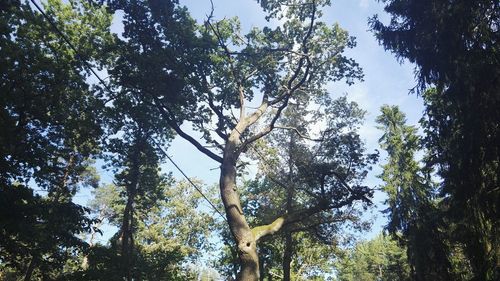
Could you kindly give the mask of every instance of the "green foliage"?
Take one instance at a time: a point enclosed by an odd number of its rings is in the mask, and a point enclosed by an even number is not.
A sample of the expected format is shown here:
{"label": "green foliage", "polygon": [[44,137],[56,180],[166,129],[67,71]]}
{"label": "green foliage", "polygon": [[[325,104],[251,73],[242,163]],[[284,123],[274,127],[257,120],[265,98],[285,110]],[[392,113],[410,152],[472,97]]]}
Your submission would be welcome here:
{"label": "green foliage", "polygon": [[[295,104],[288,107],[278,125],[278,129],[252,146],[249,152],[252,158],[259,162],[259,172],[256,179],[246,182],[242,193],[243,209],[251,225],[261,225],[269,223],[281,215],[288,215],[291,219],[279,234],[261,241],[259,245],[261,276],[265,280],[272,280],[290,275],[291,280],[322,280],[332,271],[331,262],[337,245],[350,239],[343,229],[348,226],[364,231],[367,225],[359,217],[362,209],[370,205],[371,192],[362,182],[371,163],[376,160],[377,154],[367,154],[357,132],[365,114],[354,102],[350,102],[344,97],[335,100],[325,97],[319,100],[321,110],[307,110],[300,104]],[[229,277],[235,270],[236,253],[227,249],[221,262],[224,271]],[[283,265],[289,257],[290,273]],[[315,131],[321,125],[322,129]]]}
{"label": "green foliage", "polygon": [[[171,106],[169,114],[182,120],[192,112],[196,112],[196,97],[187,90],[197,85],[192,74],[199,66],[192,63],[191,59],[197,62],[198,54],[205,54],[203,42],[196,38],[196,28],[195,23],[189,16],[186,10],[177,6],[175,1],[164,0],[146,1],[124,1],[109,1],[111,10],[122,10],[124,14],[124,31],[122,35],[125,39],[118,42],[116,50],[117,60],[108,66],[113,84],[120,87],[118,91],[123,93],[119,96],[125,96],[125,102],[130,102],[135,99],[141,101],[143,108],[160,101]],[[149,114],[159,111],[146,110],[142,109],[139,114]],[[159,118],[149,118],[150,122],[167,122]]]}
{"label": "green foliage", "polygon": [[[0,11],[0,93],[0,181],[1,210],[0,215],[0,256],[3,266],[13,268],[28,279],[32,276],[45,279],[56,279],[58,274],[75,252],[83,250],[87,245],[78,237],[81,233],[90,231],[92,221],[86,217],[87,209],[72,202],[72,197],[80,187],[96,186],[97,178],[90,159],[99,152],[99,142],[102,131],[101,117],[103,107],[101,102],[86,80],[88,76],[82,62],[44,18],[25,1],[7,1]],[[57,0],[51,0],[44,4],[45,9],[59,27],[67,34],[68,38],[92,64],[99,66],[107,59],[95,49],[110,44],[113,38],[107,32],[111,23],[111,16],[102,8],[91,7],[87,2],[73,1],[67,4]],[[38,189],[38,195],[32,189]]]}
{"label": "green foliage", "polygon": [[387,164],[383,165],[383,172],[379,177],[384,181],[383,190],[387,193],[388,197],[387,202],[389,206],[388,211],[390,214],[388,229],[390,233],[396,233],[400,231],[406,236],[411,225],[417,218],[419,210],[426,207],[425,205],[432,201],[434,194],[432,183],[421,171],[419,164],[415,159],[416,154],[419,149],[420,141],[415,127],[407,125],[405,115],[395,106],[390,106],[384,105],[381,109],[381,115],[377,117],[377,122],[380,126],[379,129],[383,130],[384,134],[379,140],[381,148],[385,150],[388,155]]}
{"label": "green foliage", "polygon": [[[102,132],[99,122],[100,103],[86,82],[82,63],[43,18],[25,3],[10,7],[11,11],[2,13],[2,20],[6,22],[6,33],[2,34],[1,47],[2,52],[1,63],[2,82],[1,87],[2,96],[0,100],[2,111],[1,131],[5,132],[0,139],[2,168],[1,181],[5,184],[16,181],[26,183],[32,178],[42,188],[49,190],[60,182],[70,158],[73,157],[73,168],[67,180],[77,176],[85,168],[87,157],[96,152],[98,139]],[[87,45],[81,46],[81,52],[89,51],[104,44],[85,39],[100,35],[109,28],[111,17],[102,9],[95,9],[84,12],[74,12],[70,5],[54,0],[46,5],[47,12],[64,28],[80,32],[67,35],[72,42],[86,41]],[[112,39],[100,36],[100,40],[106,42]],[[89,57],[94,58],[98,53],[88,53]]]}
{"label": "green foliage", "polygon": [[[120,85],[125,93],[133,93],[147,104],[156,104],[164,120],[175,129],[185,120],[191,122],[195,130],[200,131],[207,143],[216,145],[217,149],[222,148],[207,125],[214,116],[218,118],[216,132],[223,139],[236,124],[227,113],[230,109],[240,109],[238,93],[242,90],[244,100],[260,99],[264,93],[271,99],[283,95],[283,89],[298,65],[304,65],[305,61],[299,62],[300,54],[290,52],[295,45],[304,43],[303,39],[310,30],[299,21],[305,14],[289,12],[287,22],[283,27],[258,29],[254,28],[247,35],[243,35],[238,21],[235,17],[214,22],[212,17],[204,26],[198,26],[184,8],[179,7],[176,1],[135,1],[131,3],[123,1],[111,1],[111,8],[124,10],[125,40],[120,43],[120,56],[110,71],[116,84]],[[308,88],[300,92],[319,95],[325,82],[346,79],[348,83],[362,76],[360,68],[354,61],[343,56],[342,52],[346,49],[354,46],[354,39],[336,25],[330,27],[319,21],[314,23],[307,48],[309,55]],[[227,46],[234,46],[235,50],[229,50]],[[219,158],[211,153],[207,153],[213,158]]]}
{"label": "green foliage", "polygon": [[[307,212],[307,223],[301,220],[294,222],[293,228],[303,228],[311,230],[313,234],[326,242],[336,242],[332,239],[339,228],[338,224],[344,221],[359,222],[358,212],[354,206],[355,202],[365,207],[370,205],[371,190],[362,183],[372,163],[377,160],[377,154],[367,154],[357,131],[363,119],[364,113],[354,102],[348,102],[345,97],[333,100],[326,97],[319,101],[322,110],[308,111],[300,105],[291,105],[284,115],[278,126],[279,128],[252,150],[253,157],[260,162],[260,176],[256,179],[260,182],[250,191],[254,193],[247,204],[248,213],[263,212],[257,216],[262,221],[270,220],[277,215],[302,211]],[[326,126],[318,132],[313,131],[321,124]],[[315,213],[308,212],[312,209],[317,209]],[[311,228],[307,227],[308,223],[315,226]]]}
{"label": "green foliage", "polygon": [[[382,188],[387,194],[388,198],[386,202],[389,206],[386,211],[389,215],[388,231],[408,250],[408,261],[411,267],[411,277],[415,280],[452,280],[452,266],[450,260],[449,244],[447,241],[446,224],[442,217],[442,212],[438,206],[439,202],[436,198],[436,186],[431,179],[431,171],[420,167],[419,163],[414,159],[420,147],[420,139],[417,135],[417,131],[415,127],[407,125],[405,116],[398,107],[385,105],[381,109],[382,114],[376,120],[381,125],[379,129],[383,130],[384,134],[379,140],[381,147],[388,153],[387,164],[383,165],[383,172],[380,177],[384,182]],[[429,263],[435,266],[428,267]]]}
{"label": "green foliage", "polygon": [[333,261],[334,257],[339,253],[336,245],[322,243],[313,236],[308,233],[299,233],[294,234],[293,241],[294,245],[293,249],[294,251],[293,258],[291,262],[291,280],[304,281],[308,280],[321,281],[329,280],[328,276],[332,275],[334,270]]}
{"label": "green foliage", "polygon": [[0,191],[2,195],[0,202],[0,212],[2,216],[2,230],[0,238],[2,242],[0,249],[2,264],[8,268],[14,269],[18,273],[28,271],[29,264],[34,264],[35,274],[41,278],[56,278],[68,259],[72,258],[74,251],[86,249],[86,243],[79,238],[79,234],[90,231],[90,227],[93,221],[85,217],[87,210],[83,207],[70,202],[54,201],[51,197],[47,198],[33,194],[33,190],[21,185],[15,185],[7,188],[1,186]]}
{"label": "green foliage", "polygon": [[499,185],[500,141],[500,131],[498,126],[500,101],[498,91],[500,87],[498,28],[500,24],[500,5],[498,1],[490,0],[469,1],[465,0],[447,1],[386,0],[386,11],[391,14],[391,21],[386,26],[375,17],[371,21],[372,28],[385,48],[393,52],[401,59],[408,59],[417,65],[417,73],[420,84],[419,90],[425,90],[429,85],[437,87],[425,93],[426,113],[423,123],[426,135],[425,145],[430,153],[427,164],[435,167],[443,180],[440,191],[447,204],[446,219],[455,226],[453,239],[458,243],[465,245],[465,254],[470,259],[474,274],[474,280],[497,280],[500,275],[498,267],[500,256],[500,232],[498,206],[500,195]]}
{"label": "green foliage", "polygon": [[[221,193],[226,210],[240,205],[235,186],[237,171],[233,172],[241,154],[247,150],[249,145],[271,132],[283,111],[291,101],[301,101],[305,106],[312,101],[326,97],[324,86],[327,82],[344,80],[349,84],[363,76],[356,62],[344,56],[343,51],[355,45],[354,39],[337,25],[330,26],[320,20],[322,7],[330,1],[307,2],[303,1],[294,1],[303,8],[284,9],[285,4],[272,1],[259,2],[270,18],[284,15],[282,24],[276,27],[253,28],[245,34],[236,18],[228,18],[216,21],[211,14],[204,25],[197,25],[176,1],[157,0],[153,1],[110,1],[110,8],[124,10],[124,39],[119,42],[120,53],[116,62],[111,65],[111,78],[124,95],[131,95],[136,100],[154,110],[154,106],[164,122],[203,153],[221,164],[221,190],[227,189]],[[358,177],[370,159],[355,150],[360,148],[359,139],[355,134],[345,137],[345,146],[361,165],[353,167],[353,176],[346,171],[346,177]],[[241,210],[238,214],[228,211],[228,222],[235,239],[251,236],[251,231]],[[350,192],[332,192],[331,196],[340,201],[338,209],[364,197],[369,192],[367,188],[358,184],[353,187],[354,200],[348,199]],[[185,122],[202,135],[201,141],[180,127]],[[246,110],[249,103],[256,103],[260,105],[259,109],[247,114]],[[270,121],[260,132],[256,121]],[[324,228],[319,231],[325,236],[336,228]],[[319,194],[314,195],[310,203],[317,203]],[[257,258],[252,247],[252,260]],[[233,116],[236,111],[240,112],[239,117]],[[326,202],[319,202],[324,206],[330,205]],[[354,144],[348,148],[350,140]],[[332,153],[332,158],[338,157]]]}
{"label": "green foliage", "polygon": [[[176,133],[223,166],[221,178],[228,175],[226,167],[234,168],[232,182],[236,182],[236,165],[242,152],[260,162],[259,178],[246,183],[241,221],[228,215],[232,233],[242,228],[272,222],[278,215],[288,219],[281,236],[260,241],[262,278],[291,277],[295,280],[322,280],[330,271],[335,247],[344,237],[341,227],[348,223],[362,231],[367,226],[360,219],[361,209],[371,205],[371,191],[362,181],[378,156],[366,152],[357,131],[365,112],[345,99],[330,99],[324,84],[342,80],[350,84],[363,76],[357,63],[343,54],[356,43],[338,24],[329,25],[321,21],[321,8],[331,1],[258,1],[269,19],[279,20],[277,25],[243,31],[237,18],[214,19],[213,14],[200,26],[176,0],[108,0],[106,6],[83,0],[47,0],[43,6],[47,14],[78,50],[77,54],[27,1],[6,0],[0,9],[0,196],[0,279],[75,280],[179,280],[214,278],[208,270],[196,272],[185,267],[211,247],[209,237],[215,221],[200,204],[201,197],[184,182],[177,183],[159,170],[163,159],[156,145],[165,145]],[[415,158],[421,142],[414,127],[406,125],[404,114],[394,107],[384,107],[378,121],[385,132],[380,145],[390,154],[382,175],[390,219],[388,229],[399,244],[382,236],[360,245],[339,262],[339,278],[369,280],[496,280],[499,275],[498,175],[499,171],[499,94],[498,49],[499,3],[491,0],[467,1],[383,0],[393,20],[386,26],[373,17],[371,26],[385,47],[417,64],[417,72],[426,106],[426,115],[422,122],[425,133],[425,168]],[[92,206],[98,219],[89,218],[88,209],[71,202],[78,189],[99,186],[93,160],[103,154],[115,175],[114,184],[98,187]],[[227,228],[222,236],[228,250],[221,261],[228,276],[237,275],[239,251],[233,244]],[[105,220],[120,229],[107,246],[95,244],[96,227]],[[92,84],[86,61],[98,70],[108,69],[111,92]],[[123,11],[124,33],[117,37],[109,31],[114,11]],[[230,198],[237,208],[239,203],[236,187],[229,187]],[[202,142],[184,131],[186,122],[201,136]],[[437,185],[430,179],[435,168],[443,182]],[[257,103],[260,108],[247,114],[248,105]],[[80,237],[91,232],[90,246]],[[318,124],[326,126],[318,133],[312,128]],[[307,111],[318,104],[323,110]],[[407,249],[408,261],[399,245]],[[430,84],[436,88],[423,91]]]}
{"label": "green foliage", "polygon": [[[208,240],[214,223],[210,214],[200,210],[201,196],[185,182],[175,183],[171,180],[161,182],[156,188],[162,196],[144,205],[145,201],[152,198],[137,197],[134,211],[133,234],[134,248],[131,254],[133,270],[132,275],[143,280],[186,280],[188,272],[184,266],[188,262],[195,262],[205,250],[210,249],[211,245]],[[123,259],[120,252],[121,242],[120,237],[122,233],[118,232],[112,239],[110,247],[96,246],[91,248],[90,254],[87,256],[89,265],[82,276],[95,276],[96,280],[108,280],[103,276],[124,276],[123,267]],[[123,217],[128,195],[121,186],[109,185],[97,189],[92,205],[98,213],[102,214],[104,219],[121,228],[123,224]]]}
{"label": "green foliage", "polygon": [[352,249],[348,249],[336,262],[336,267],[337,275],[336,280],[341,281],[390,281],[394,280],[407,281],[412,280],[409,267],[405,248],[399,246],[398,242],[383,234],[380,234],[371,240],[359,243]]}

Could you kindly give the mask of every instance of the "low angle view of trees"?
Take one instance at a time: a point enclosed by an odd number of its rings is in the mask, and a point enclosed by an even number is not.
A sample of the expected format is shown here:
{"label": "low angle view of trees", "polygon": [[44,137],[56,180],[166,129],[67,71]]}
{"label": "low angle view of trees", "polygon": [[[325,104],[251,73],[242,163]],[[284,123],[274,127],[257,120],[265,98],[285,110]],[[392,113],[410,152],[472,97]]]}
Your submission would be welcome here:
{"label": "low angle view of trees", "polygon": [[500,277],[499,188],[500,162],[500,2],[492,0],[359,0],[236,0],[3,0],[0,7],[0,280],[239,280],[336,280],[340,281],[421,280],[497,281]]}

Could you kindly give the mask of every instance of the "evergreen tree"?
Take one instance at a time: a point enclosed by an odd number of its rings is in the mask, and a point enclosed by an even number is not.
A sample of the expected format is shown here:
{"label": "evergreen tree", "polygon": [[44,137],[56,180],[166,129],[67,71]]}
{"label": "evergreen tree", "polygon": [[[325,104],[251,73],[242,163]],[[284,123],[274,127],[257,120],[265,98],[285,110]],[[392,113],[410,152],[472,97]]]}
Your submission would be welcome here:
{"label": "evergreen tree", "polygon": [[382,187],[388,197],[387,201],[388,207],[386,211],[389,215],[388,231],[408,250],[408,261],[410,265],[412,280],[458,280],[451,260],[453,255],[449,237],[450,228],[443,216],[443,211],[445,207],[437,195],[437,187],[431,178],[432,171],[421,167],[416,159],[416,153],[419,152],[421,140],[418,136],[415,127],[407,125],[405,116],[398,107],[385,105],[381,109],[382,114],[376,119],[384,133],[380,140],[380,145],[388,153],[387,164],[383,165],[383,172],[380,177],[384,182]]}
{"label": "evergreen tree", "polygon": [[445,215],[449,222],[457,226],[455,236],[456,242],[465,245],[465,252],[472,265],[474,273],[474,280],[499,280],[500,248],[500,229],[498,208],[500,200],[499,180],[500,168],[500,130],[497,123],[500,118],[500,94],[499,48],[500,4],[496,0],[480,0],[476,1],[460,0],[449,1],[441,0],[384,0],[386,11],[391,14],[391,21],[386,26],[375,17],[371,19],[371,25],[378,38],[385,48],[395,53],[398,58],[407,59],[416,64],[416,68],[420,94],[429,86],[436,88],[425,94],[426,106],[426,115],[424,125],[426,133],[425,145],[431,153],[426,164],[436,167],[443,181],[441,187],[441,193],[448,206]]}

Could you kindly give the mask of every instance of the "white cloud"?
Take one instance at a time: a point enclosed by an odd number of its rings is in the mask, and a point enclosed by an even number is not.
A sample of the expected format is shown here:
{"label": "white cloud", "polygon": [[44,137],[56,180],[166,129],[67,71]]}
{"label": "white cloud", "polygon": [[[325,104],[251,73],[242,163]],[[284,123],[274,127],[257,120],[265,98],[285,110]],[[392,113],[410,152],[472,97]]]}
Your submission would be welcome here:
{"label": "white cloud", "polygon": [[359,7],[363,9],[365,9],[369,7],[369,0],[360,0],[359,3]]}

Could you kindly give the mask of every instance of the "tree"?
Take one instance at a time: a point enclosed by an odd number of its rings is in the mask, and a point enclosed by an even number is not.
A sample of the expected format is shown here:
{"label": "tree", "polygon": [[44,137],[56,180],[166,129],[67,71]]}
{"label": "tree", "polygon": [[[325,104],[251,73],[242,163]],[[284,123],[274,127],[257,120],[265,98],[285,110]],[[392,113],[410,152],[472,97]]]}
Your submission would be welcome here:
{"label": "tree", "polygon": [[[412,279],[417,280],[461,280],[460,270],[467,270],[466,264],[462,264],[459,269],[453,262],[459,260],[457,252],[452,249],[460,249],[460,245],[454,244],[450,237],[453,228],[443,216],[446,206],[438,196],[437,186],[432,179],[432,170],[420,164],[415,158],[421,147],[421,139],[417,134],[417,129],[413,126],[406,125],[405,115],[395,106],[384,105],[381,109],[382,114],[376,119],[384,133],[379,141],[381,146],[388,154],[387,163],[383,167],[383,172],[380,176],[384,183],[382,188],[387,194],[388,198],[386,202],[389,206],[386,211],[389,215],[388,231],[407,249]],[[428,264],[434,264],[430,268]]]}
{"label": "tree", "polygon": [[148,251],[148,246],[137,242],[140,228],[144,221],[150,221],[153,209],[165,211],[159,207],[165,199],[165,186],[171,184],[172,179],[160,173],[161,157],[157,141],[167,142],[172,136],[171,132],[154,113],[148,105],[136,100],[128,92],[120,95],[111,95],[109,101],[111,105],[106,109],[107,135],[105,147],[106,153],[105,157],[115,173],[114,185],[103,187],[101,192],[97,193],[99,196],[93,204],[95,209],[100,215],[101,219],[107,219],[119,228],[110,251],[108,265],[104,264],[102,270],[97,268],[99,258],[94,255],[85,258],[87,264],[92,262],[94,267],[83,274],[87,276],[98,276],[100,272],[117,279],[119,275],[127,280],[145,278],[145,273],[151,280],[167,278],[159,265],[154,265],[161,260],[167,263],[178,259],[182,256],[175,251],[162,252],[158,249],[154,252]]}
{"label": "tree", "polygon": [[[86,245],[77,235],[90,230],[91,220],[86,217],[87,209],[70,201],[80,187],[95,186],[97,180],[91,166],[91,157],[97,154],[99,141],[102,132],[99,119],[102,105],[98,97],[86,81],[85,65],[47,21],[26,2],[16,1],[7,1],[0,11],[0,66],[0,129],[2,133],[0,137],[0,241],[0,258],[5,265],[23,273],[24,280],[29,280],[36,275],[52,280],[74,251],[81,251]],[[50,0],[44,6],[47,14],[54,19],[54,24],[69,35],[67,39],[80,48],[81,55],[86,57],[92,65],[101,65],[107,58],[95,50],[112,41],[112,37],[106,32],[110,25],[111,18],[104,9],[90,6],[86,3],[73,2],[66,4],[56,0]]]}
{"label": "tree", "polygon": [[[163,182],[158,186],[158,190],[162,195],[153,202],[149,201],[153,199],[146,194],[136,196],[134,212],[133,230],[130,234],[133,242],[133,249],[126,249],[128,258],[122,259],[124,212],[129,200],[124,186],[108,185],[95,190],[95,198],[91,204],[95,211],[105,213],[104,219],[120,229],[111,240],[111,246],[107,248],[96,244],[88,257],[88,267],[80,273],[80,280],[121,280],[129,274],[134,277],[143,280],[193,280],[194,278],[185,267],[185,263],[194,262],[199,258],[203,249],[207,249],[212,245],[207,241],[214,223],[211,215],[201,209],[202,196],[190,188],[187,182],[176,182],[169,180]],[[124,269],[123,260],[127,261],[132,268],[129,273]]]}
{"label": "tree", "polygon": [[108,110],[108,125],[109,129],[106,148],[108,153],[107,157],[115,172],[115,184],[122,188],[124,203],[123,209],[120,215],[121,221],[118,225],[120,226],[119,237],[121,264],[126,280],[131,280],[135,277],[136,258],[135,247],[135,237],[138,221],[137,214],[147,214],[149,210],[165,199],[163,189],[169,180],[160,174],[160,153],[156,140],[168,141],[172,135],[170,131],[146,104],[135,100],[130,95],[124,94],[112,98],[112,105]]}
{"label": "tree", "polygon": [[[354,102],[350,102],[344,97],[338,99],[324,98],[318,110],[305,110],[300,103],[288,106],[277,126],[278,130],[252,149],[254,156],[260,163],[260,177],[251,190],[245,211],[253,217],[252,222],[260,224],[281,213],[291,215],[302,213],[303,217],[297,217],[283,225],[282,238],[283,246],[274,246],[282,256],[277,258],[282,264],[283,280],[290,280],[292,275],[292,259],[300,260],[312,254],[297,244],[297,238],[312,245],[324,243],[334,248],[344,234],[341,229],[348,224],[360,229],[366,226],[359,217],[361,209],[370,205],[372,192],[368,187],[363,185],[363,181],[371,165],[377,160],[377,154],[367,154],[357,131],[365,113]],[[306,275],[308,271],[307,264],[303,261],[295,264],[296,271]],[[316,133],[317,138],[307,137],[319,126],[325,126]],[[302,252],[297,251],[302,248]]]}
{"label": "tree", "polygon": [[398,244],[398,242],[383,234],[379,234],[374,238],[370,240],[358,243],[353,249],[349,249],[345,251],[344,255],[339,258],[336,263],[337,277],[337,281],[368,281],[411,280],[410,270],[405,249]]}
{"label": "tree", "polygon": [[148,141],[145,136],[136,134],[126,148],[125,155],[122,159],[123,170],[116,176],[116,182],[123,190],[125,202],[123,210],[119,233],[120,254],[122,261],[122,265],[125,271],[127,280],[132,280],[134,276],[133,272],[135,267],[135,263],[134,259],[135,253],[135,234],[138,222],[136,216],[137,210],[144,212],[156,205],[160,200],[164,200],[161,188],[162,179],[159,175],[159,163],[154,149]]}
{"label": "tree", "polygon": [[500,137],[498,122],[500,118],[498,89],[500,88],[498,65],[499,58],[498,27],[500,25],[499,2],[491,0],[469,1],[462,0],[452,1],[423,1],[391,0],[382,2],[386,3],[385,10],[391,14],[391,22],[386,26],[375,17],[371,19],[371,26],[380,42],[400,59],[408,59],[416,64],[420,93],[430,85],[436,89],[426,94],[426,115],[424,125],[426,136],[425,145],[431,153],[427,164],[436,167],[443,181],[441,185],[441,194],[446,200],[449,207],[445,215],[449,222],[458,225],[456,241],[465,245],[466,256],[470,259],[474,273],[474,280],[497,280],[500,275],[498,268],[500,253],[498,210],[500,193],[498,180],[500,157],[499,147]]}
{"label": "tree", "polygon": [[[322,88],[325,82],[346,79],[348,83],[362,75],[356,63],[342,55],[345,48],[354,47],[354,40],[336,25],[331,27],[319,21],[321,6],[327,5],[330,1],[295,1],[289,5],[284,5],[279,1],[265,1],[259,2],[270,18],[281,18],[285,23],[275,28],[252,29],[246,36],[241,36],[237,19],[226,19],[215,22],[211,15],[204,26],[196,26],[185,10],[177,6],[175,1],[135,1],[131,3],[116,1],[116,7],[125,11],[124,21],[126,41],[121,42],[124,52],[119,63],[111,72],[114,80],[125,91],[134,92],[142,101],[155,105],[163,118],[176,133],[187,140],[199,150],[221,165],[220,190],[228,221],[239,255],[241,268],[238,280],[258,280],[259,265],[256,245],[259,239],[278,230],[287,219],[281,217],[270,225],[251,228],[246,219],[241,206],[236,184],[238,160],[251,144],[270,133],[274,128],[278,119],[291,100],[302,98],[307,101],[325,94]],[[180,125],[187,120],[210,147],[206,146],[184,130]],[[247,107],[252,101],[260,103],[255,111],[247,113]],[[259,120],[270,120],[266,124],[256,125]]]}

